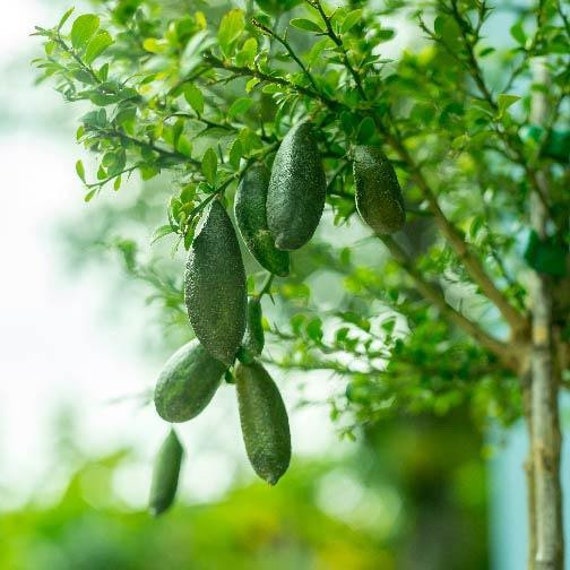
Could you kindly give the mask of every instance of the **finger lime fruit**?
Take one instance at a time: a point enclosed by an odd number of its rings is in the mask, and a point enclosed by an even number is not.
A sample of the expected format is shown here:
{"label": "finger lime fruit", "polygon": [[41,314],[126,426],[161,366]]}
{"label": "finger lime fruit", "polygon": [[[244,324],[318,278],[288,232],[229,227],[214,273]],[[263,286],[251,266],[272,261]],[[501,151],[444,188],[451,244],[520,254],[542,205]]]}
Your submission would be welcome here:
{"label": "finger lime fruit", "polygon": [[289,254],[275,247],[273,238],[268,228],[267,222],[266,205],[269,180],[269,171],[264,165],[254,165],[247,170],[241,180],[236,192],[234,203],[234,210],[236,222],[242,237],[247,247],[256,260],[266,269],[277,276],[287,276],[289,272]]}
{"label": "finger lime fruit", "polygon": [[285,250],[294,250],[304,245],[313,235],[321,218],[325,202],[327,185],[320,155],[310,122],[305,121],[300,123],[291,129],[284,138],[276,154],[271,172],[266,205],[268,226],[274,238],[276,247]]}
{"label": "finger lime fruit", "polygon": [[186,306],[193,330],[203,346],[213,357],[227,365],[232,363],[245,331],[247,302],[246,277],[238,241],[231,220],[219,200],[214,200],[208,208],[190,248],[184,278]]}
{"label": "finger lime fruit", "polygon": [[368,146],[356,146],[354,154],[353,170],[355,183],[355,198],[357,210],[364,222],[368,225],[378,234],[390,234],[400,230],[405,225],[405,208],[401,188],[392,164],[380,149]]}
{"label": "finger lime fruit", "polygon": [[248,302],[247,324],[242,346],[253,355],[256,356],[260,355],[264,347],[265,339],[262,321],[262,312],[261,301],[258,296],[251,296]]}
{"label": "finger lime fruit", "polygon": [[184,451],[182,446],[174,430],[171,430],[161,446],[156,457],[152,478],[149,502],[149,511],[154,516],[158,516],[169,508],[173,503],[176,493]]}
{"label": "finger lime fruit", "polygon": [[241,425],[243,438],[247,454],[252,467],[259,476],[273,486],[286,471],[289,465],[291,457],[291,442],[289,424],[286,409],[276,384],[261,364],[257,362],[247,365],[238,362],[235,369],[235,375]]}
{"label": "finger lime fruit", "polygon": [[183,346],[170,357],[161,371],[155,389],[154,400],[157,413],[166,421],[175,423],[188,421],[201,413],[211,400],[219,386],[227,366],[214,358],[202,347],[198,340],[193,340]]}

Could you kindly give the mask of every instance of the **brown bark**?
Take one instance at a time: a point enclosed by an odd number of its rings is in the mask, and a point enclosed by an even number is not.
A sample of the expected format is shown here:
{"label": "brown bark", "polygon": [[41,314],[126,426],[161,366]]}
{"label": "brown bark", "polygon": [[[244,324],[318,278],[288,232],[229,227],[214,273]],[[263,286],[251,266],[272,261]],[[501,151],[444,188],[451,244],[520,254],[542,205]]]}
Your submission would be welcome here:
{"label": "brown bark", "polygon": [[[536,542],[536,505],[534,464],[530,448],[524,466],[526,476],[527,494],[528,537],[527,553],[528,561],[528,570],[536,570],[535,562]],[[522,395],[523,413],[525,418],[529,442],[532,440],[533,430],[531,407],[531,376],[530,373],[524,376],[522,380]]]}
{"label": "brown bark", "polygon": [[[533,277],[531,292],[532,306],[532,346],[530,356],[530,372],[531,376],[529,425],[531,430],[530,451],[534,484],[534,518],[529,527],[535,534],[531,539],[536,546],[533,556],[535,570],[563,570],[564,556],[562,513],[562,491],[560,473],[561,434],[558,401],[560,379],[559,368],[555,364],[556,352],[554,344],[552,305],[553,301],[551,278],[547,275],[536,273]],[[541,238],[545,238],[550,215],[541,198],[535,192],[531,201],[531,226]],[[541,91],[534,90],[531,118],[535,124],[543,124],[546,114],[546,101]],[[534,68],[534,82],[545,86],[549,83],[544,61],[537,58]],[[539,172],[536,177],[544,195],[548,196],[548,182],[544,173]]]}

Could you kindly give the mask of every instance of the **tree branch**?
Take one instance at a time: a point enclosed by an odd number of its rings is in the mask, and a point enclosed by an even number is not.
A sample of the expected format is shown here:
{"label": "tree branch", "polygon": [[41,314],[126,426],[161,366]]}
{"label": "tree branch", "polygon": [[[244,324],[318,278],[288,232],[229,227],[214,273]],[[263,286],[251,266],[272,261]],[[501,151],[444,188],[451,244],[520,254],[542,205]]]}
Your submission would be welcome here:
{"label": "tree branch", "polygon": [[330,19],[325,12],[320,1],[321,0],[305,0],[308,4],[317,9],[326,27],[328,36],[340,50],[343,64],[353,78],[359,95],[366,101],[367,98],[359,75],[350,62],[348,57],[348,53],[341,38],[336,33],[334,30]]}
{"label": "tree branch", "polygon": [[214,68],[227,70],[237,76],[248,77],[253,77],[265,82],[276,84],[316,100],[323,102],[326,106],[332,110],[338,111],[344,105],[328,97],[319,91],[296,84],[282,77],[269,75],[259,70],[246,67],[235,66],[216,57],[212,53],[208,52],[203,54],[204,60]]}
{"label": "tree branch", "polygon": [[[379,130],[386,138],[387,143],[393,148],[410,169],[413,178],[427,201],[439,229],[465,267],[469,275],[493,304],[495,304],[513,331],[514,336],[522,335],[528,328],[527,318],[516,310],[487,274],[480,261],[476,256],[472,254],[458,229],[449,221],[439,206],[437,199],[423,173],[399,138],[395,137],[383,123],[373,109],[366,109],[361,112],[371,117]],[[206,61],[216,68],[225,69],[239,76],[246,76],[255,77],[263,81],[284,86],[309,97],[320,101],[332,111],[337,112],[341,109],[354,110],[344,104],[306,87],[296,85],[280,77],[274,77],[258,70],[245,67],[238,67],[223,61],[209,53],[204,55]]]}
{"label": "tree branch", "polygon": [[491,336],[473,322],[448,304],[440,288],[428,282],[397,242],[390,236],[379,235],[378,237],[386,246],[401,268],[405,270],[414,281],[417,288],[423,297],[437,307],[445,318],[457,326],[498,357],[501,362],[513,371],[518,372],[518,359],[509,345],[498,340]]}
{"label": "tree branch", "polygon": [[280,36],[275,32],[254,18],[252,20],[252,24],[268,36],[273,38],[280,43],[284,47],[291,57],[300,68],[307,78],[315,92],[319,92],[319,89],[312,75],[302,61],[297,55],[288,41]]}
{"label": "tree branch", "polygon": [[473,280],[492,303],[496,306],[512,329],[517,333],[528,328],[527,318],[522,315],[515,309],[489,276],[488,276],[479,259],[471,253],[468,245],[457,228],[449,221],[441,209],[435,195],[420,168],[415,162],[405,146],[401,142],[390,134],[378,118],[375,118],[377,124],[385,135],[387,141],[409,167],[413,178],[427,201],[430,210],[433,214],[435,222],[445,239],[451,246]]}

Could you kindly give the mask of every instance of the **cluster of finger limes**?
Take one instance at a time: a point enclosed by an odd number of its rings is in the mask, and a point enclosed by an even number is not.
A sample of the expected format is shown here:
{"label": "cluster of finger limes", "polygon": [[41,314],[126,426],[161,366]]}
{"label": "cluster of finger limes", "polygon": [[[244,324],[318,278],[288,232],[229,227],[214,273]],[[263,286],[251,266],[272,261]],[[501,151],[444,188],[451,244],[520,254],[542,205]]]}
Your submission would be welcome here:
{"label": "cluster of finger limes", "polygon": [[[184,279],[185,304],[196,339],[183,346],[170,357],[159,375],[154,396],[156,410],[164,420],[175,423],[188,421],[201,413],[212,399],[226,373],[233,365],[241,428],[247,456],[255,472],[273,486],[287,470],[291,456],[291,441],[287,412],[277,386],[267,371],[257,359],[265,347],[260,296],[247,296],[246,274],[234,225],[221,202],[215,198],[205,211],[189,250]],[[292,128],[284,138],[276,154],[271,171],[261,164],[249,166],[235,192],[234,213],[239,232],[247,248],[260,265],[274,275],[286,277],[290,270],[289,251],[300,248],[311,239],[321,219],[326,197],[327,183],[312,124],[306,120]],[[406,220],[401,190],[392,165],[380,150],[372,147],[356,146],[354,154],[353,168],[356,208],[362,219],[377,233],[391,233],[400,230]],[[158,515],[168,508],[174,499],[184,450],[172,429],[157,456],[151,489],[150,511]]]}

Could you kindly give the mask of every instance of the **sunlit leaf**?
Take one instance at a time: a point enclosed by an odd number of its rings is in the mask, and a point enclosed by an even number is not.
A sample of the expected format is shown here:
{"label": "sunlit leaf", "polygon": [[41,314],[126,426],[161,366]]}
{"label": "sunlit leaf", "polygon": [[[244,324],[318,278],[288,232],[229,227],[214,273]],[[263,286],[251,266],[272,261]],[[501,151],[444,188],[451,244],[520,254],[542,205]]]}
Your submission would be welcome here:
{"label": "sunlit leaf", "polygon": [[236,8],[226,13],[222,18],[218,32],[218,40],[223,53],[227,56],[231,55],[232,48],[234,47],[235,43],[245,28],[245,19],[243,11]]}
{"label": "sunlit leaf", "polygon": [[95,34],[88,43],[85,52],[84,59],[86,63],[90,64],[110,46],[113,44],[113,40],[110,34],[107,31],[103,30]]}
{"label": "sunlit leaf", "polygon": [[93,14],[84,14],[76,18],[72,26],[70,37],[72,45],[75,49],[83,49],[99,28],[100,22],[99,17]]}

